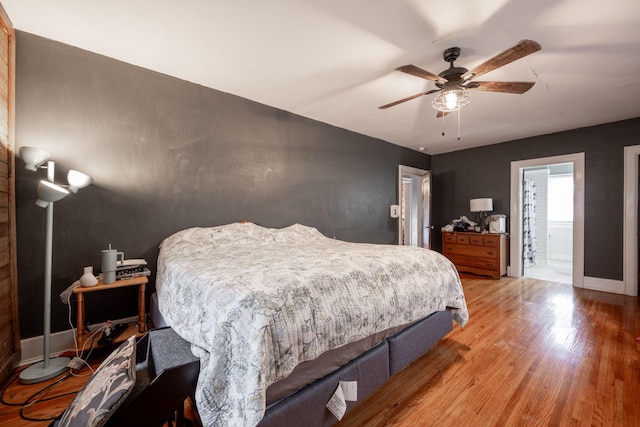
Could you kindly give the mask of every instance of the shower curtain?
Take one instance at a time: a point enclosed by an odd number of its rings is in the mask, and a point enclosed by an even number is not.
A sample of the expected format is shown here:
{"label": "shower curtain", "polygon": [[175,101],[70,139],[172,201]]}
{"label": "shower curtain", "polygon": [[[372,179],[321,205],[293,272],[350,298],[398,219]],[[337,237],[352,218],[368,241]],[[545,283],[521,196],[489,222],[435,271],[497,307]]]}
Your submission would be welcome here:
{"label": "shower curtain", "polygon": [[523,184],[523,257],[525,266],[531,265],[536,263],[537,250],[536,247],[535,222],[535,184],[532,180],[524,179]]}

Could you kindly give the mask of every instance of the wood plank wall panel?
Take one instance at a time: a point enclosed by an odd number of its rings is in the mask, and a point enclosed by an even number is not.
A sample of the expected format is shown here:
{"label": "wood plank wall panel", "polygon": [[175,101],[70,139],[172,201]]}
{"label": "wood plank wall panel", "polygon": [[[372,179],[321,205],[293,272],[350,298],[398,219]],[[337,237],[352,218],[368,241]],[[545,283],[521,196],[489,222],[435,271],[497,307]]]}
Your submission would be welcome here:
{"label": "wood plank wall panel", "polygon": [[4,381],[20,360],[20,343],[18,317],[17,277],[15,222],[14,144],[14,97],[15,35],[12,25],[5,12],[0,5],[0,383]]}

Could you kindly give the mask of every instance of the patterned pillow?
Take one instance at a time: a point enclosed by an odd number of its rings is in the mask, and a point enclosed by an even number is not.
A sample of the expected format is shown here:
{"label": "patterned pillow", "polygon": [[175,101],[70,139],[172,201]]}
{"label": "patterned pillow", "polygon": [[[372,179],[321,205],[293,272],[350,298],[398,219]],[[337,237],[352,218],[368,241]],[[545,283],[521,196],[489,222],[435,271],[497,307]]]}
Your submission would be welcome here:
{"label": "patterned pillow", "polygon": [[136,378],[135,363],[136,337],[132,336],[117,349],[108,356],[76,396],[62,416],[57,426],[66,426],[99,427],[104,425],[112,414],[128,396],[133,388]]}

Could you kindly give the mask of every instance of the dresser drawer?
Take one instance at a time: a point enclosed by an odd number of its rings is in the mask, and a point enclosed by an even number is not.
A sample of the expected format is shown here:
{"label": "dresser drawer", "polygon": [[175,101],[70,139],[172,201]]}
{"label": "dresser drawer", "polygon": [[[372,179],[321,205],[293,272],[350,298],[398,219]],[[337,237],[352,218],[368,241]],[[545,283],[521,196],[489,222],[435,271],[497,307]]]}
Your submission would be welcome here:
{"label": "dresser drawer", "polygon": [[445,233],[444,236],[443,241],[446,243],[451,243],[455,244],[456,242],[456,235],[452,233]]}
{"label": "dresser drawer", "polygon": [[492,271],[498,271],[499,265],[499,261],[496,259],[483,258],[471,257],[460,255],[452,255],[449,259],[458,267],[473,267]]}
{"label": "dresser drawer", "polygon": [[468,235],[457,234],[455,235],[456,239],[456,243],[458,244],[467,245],[469,244],[470,236]]}
{"label": "dresser drawer", "polygon": [[478,246],[485,246],[484,239],[485,236],[479,235],[480,234],[476,235],[469,236],[469,242],[471,245]]}
{"label": "dresser drawer", "polygon": [[482,236],[483,244],[484,246],[489,247],[493,247],[498,248],[500,245],[501,240],[500,236]]}
{"label": "dresser drawer", "polygon": [[494,248],[481,246],[463,245],[445,244],[444,250],[444,254],[461,255],[471,256],[475,257],[497,259],[499,255],[499,251]]}

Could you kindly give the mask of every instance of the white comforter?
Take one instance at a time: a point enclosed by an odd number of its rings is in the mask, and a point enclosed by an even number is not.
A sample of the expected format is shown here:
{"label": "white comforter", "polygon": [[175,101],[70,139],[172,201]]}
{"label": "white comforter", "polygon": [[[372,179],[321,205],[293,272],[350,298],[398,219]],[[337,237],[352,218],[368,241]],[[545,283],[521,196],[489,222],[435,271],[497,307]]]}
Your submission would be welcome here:
{"label": "white comforter", "polygon": [[282,229],[268,229],[249,223],[235,223],[221,227],[185,229],[167,238],[161,245],[156,286],[162,315],[178,334],[192,343],[192,351],[202,360],[196,399],[199,413],[205,425],[250,426],[257,424],[264,414],[266,387],[287,376],[299,362],[313,359],[326,351],[383,330],[408,323],[449,307],[453,307],[453,318],[463,327],[469,318],[457,271],[448,260],[436,252],[414,247],[350,243],[327,238],[313,228],[295,225]]}

